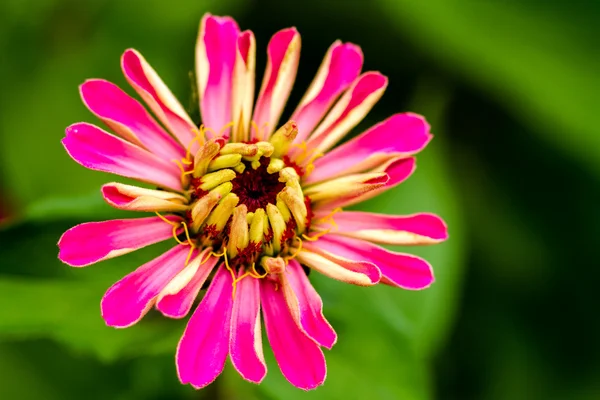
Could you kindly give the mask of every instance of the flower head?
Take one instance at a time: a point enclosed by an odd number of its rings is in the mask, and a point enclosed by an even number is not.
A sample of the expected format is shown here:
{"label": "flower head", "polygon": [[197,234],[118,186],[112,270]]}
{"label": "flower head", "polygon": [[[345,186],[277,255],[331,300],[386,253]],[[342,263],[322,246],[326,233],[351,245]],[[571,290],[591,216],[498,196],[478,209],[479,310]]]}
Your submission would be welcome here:
{"label": "flower head", "polygon": [[338,337],[323,315],[323,303],[307,277],[312,269],[332,278],[364,287],[381,283],[409,289],[424,289],[434,281],[430,264],[418,257],[387,250],[374,243],[409,245],[437,243],[447,238],[445,222],[433,214],[394,216],[343,210],[348,206],[370,198],[406,180],[416,168],[413,155],[423,149],[432,137],[425,119],[412,113],[396,114],[333,150],[336,143],[361,121],[387,88],[387,78],[377,72],[361,73],[363,55],[358,45],[336,42],[330,47],[312,83],[287,123],[278,123],[298,69],[301,37],[293,27],[277,32],[269,42],[267,67],[254,108],[255,40],[251,31],[241,31],[232,18],[207,15],[202,19],[196,50],[196,72],[202,125],[197,126],[145,59],[136,50],[127,50],[122,57],[123,74],[159,122],[138,102],[115,85],[103,80],[88,80],[80,87],[83,101],[116,135],[84,122],[68,126],[63,144],[72,159],[86,167],[131,178],[147,184],[142,187],[112,182],[101,187],[104,200],[117,209],[154,213],[144,218],[85,223],[68,230],[59,241],[61,261],[79,268],[165,240],[173,240],[172,249],[143,265],[109,288],[101,303],[102,316],[110,327],[127,327],[139,321],[153,306],[167,317],[182,318],[188,314],[200,292],[207,290],[188,323],[177,350],[177,369],[180,380],[201,389],[220,375],[228,355],[243,378],[259,383],[266,373],[261,334],[262,321],[279,367],[291,384],[306,390],[322,384],[327,371],[321,347],[332,348]]}

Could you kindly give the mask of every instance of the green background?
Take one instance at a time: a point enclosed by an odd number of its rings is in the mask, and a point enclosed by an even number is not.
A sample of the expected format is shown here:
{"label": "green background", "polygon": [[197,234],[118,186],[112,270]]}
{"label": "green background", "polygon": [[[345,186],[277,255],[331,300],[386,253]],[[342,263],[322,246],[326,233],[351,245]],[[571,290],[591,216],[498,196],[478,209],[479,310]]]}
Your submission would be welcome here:
{"label": "green background", "polygon": [[[7,217],[0,225],[0,399],[8,399],[367,399],[600,399],[600,355],[597,287],[600,276],[600,50],[600,2],[433,0],[178,1],[56,0],[5,0],[0,5],[0,216]],[[389,213],[438,212],[449,224],[451,239],[440,245],[409,250],[431,260],[438,280],[424,292],[408,292],[387,287],[358,288],[310,275],[325,302],[325,313],[339,334],[339,343],[327,353],[328,376],[324,386],[307,394],[286,383],[267,349],[268,376],[260,387],[242,381],[229,365],[215,384],[200,392],[177,383],[173,354],[185,321],[166,320],[151,312],[139,325],[121,331],[106,327],[99,315],[99,300],[109,285],[165,248],[160,245],[84,269],[72,269],[58,262],[56,242],[63,231],[76,223],[124,215],[103,204],[98,186],[114,177],[82,168],[67,156],[60,143],[66,126],[77,121],[96,122],[80,101],[77,86],[89,77],[106,78],[131,92],[120,72],[119,56],[129,46],[141,51],[186,107],[192,94],[190,81],[198,23],[205,11],[234,16],[242,28],[256,32],[258,74],[263,72],[268,37],[281,28],[295,25],[303,36],[301,64],[290,104],[298,102],[331,42],[339,38],[362,45],[367,70],[378,70],[390,77],[389,90],[354,134],[395,112],[412,110],[427,116],[436,138],[418,158],[418,170],[407,183],[359,207]]]}

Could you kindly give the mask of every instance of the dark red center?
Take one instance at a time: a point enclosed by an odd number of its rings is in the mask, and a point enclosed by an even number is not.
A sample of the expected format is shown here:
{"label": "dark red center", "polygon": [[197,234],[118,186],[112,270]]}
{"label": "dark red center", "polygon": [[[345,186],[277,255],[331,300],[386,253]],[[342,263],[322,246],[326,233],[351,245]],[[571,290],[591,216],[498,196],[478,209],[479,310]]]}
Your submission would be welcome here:
{"label": "dark red center", "polygon": [[279,173],[270,174],[266,171],[269,164],[269,158],[264,157],[260,159],[261,166],[255,170],[251,167],[250,163],[245,163],[246,167],[243,173],[237,175],[232,181],[233,187],[232,192],[236,194],[239,198],[239,204],[245,204],[249,212],[254,212],[259,208],[266,209],[267,203],[276,204],[276,196],[285,186],[285,182],[279,182]]}

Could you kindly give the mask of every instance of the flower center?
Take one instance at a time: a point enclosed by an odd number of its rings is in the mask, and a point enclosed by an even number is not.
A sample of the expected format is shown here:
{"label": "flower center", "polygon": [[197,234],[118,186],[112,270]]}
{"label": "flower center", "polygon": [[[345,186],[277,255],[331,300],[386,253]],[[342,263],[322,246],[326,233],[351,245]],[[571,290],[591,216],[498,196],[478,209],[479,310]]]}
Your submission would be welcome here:
{"label": "flower center", "polygon": [[251,143],[227,143],[222,136],[208,140],[197,139],[202,144],[194,156],[181,161],[189,167],[182,175],[190,201],[183,232],[179,235],[179,240],[194,247],[211,247],[215,253],[223,255],[227,264],[232,270],[232,274],[241,268],[250,275],[257,277],[282,271],[288,258],[294,256],[303,242],[300,238],[310,226],[312,215],[309,198],[304,196],[299,178],[303,172],[299,166],[290,161],[286,154],[298,132],[294,122],[288,122],[271,136],[270,140]]}
{"label": "flower center", "polygon": [[279,181],[279,174],[268,173],[267,168],[269,164],[269,158],[263,157],[260,160],[260,166],[255,170],[250,167],[249,163],[245,163],[246,167],[244,171],[236,176],[231,182],[233,186],[232,193],[236,194],[240,200],[240,204],[245,204],[249,212],[254,212],[260,208],[265,209],[268,204],[276,204],[277,196],[285,187],[285,183]]}

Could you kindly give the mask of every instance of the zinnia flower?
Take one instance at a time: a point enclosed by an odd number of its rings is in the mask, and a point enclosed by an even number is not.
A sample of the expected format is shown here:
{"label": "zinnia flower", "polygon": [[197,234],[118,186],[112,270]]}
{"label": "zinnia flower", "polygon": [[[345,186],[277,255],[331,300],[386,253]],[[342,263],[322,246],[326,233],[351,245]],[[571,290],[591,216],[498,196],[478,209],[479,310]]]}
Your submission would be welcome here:
{"label": "zinnia flower", "polygon": [[208,288],[189,321],[177,349],[176,362],[179,379],[199,389],[209,384],[222,372],[227,356],[244,379],[258,384],[267,373],[262,348],[261,317],[277,363],[287,380],[301,389],[311,389],[323,383],[327,370],[321,346],[330,349],[338,338],[323,314],[323,302],[308,279],[312,270],[338,280],[362,286],[383,283],[407,289],[424,289],[434,281],[431,265],[417,256],[390,251],[375,244],[410,245],[437,243],[447,238],[445,222],[433,214],[394,216],[342,210],[402,183],[416,169],[413,155],[423,149],[432,137],[424,117],[409,113],[396,114],[333,150],[335,144],[361,121],[386,90],[387,78],[378,72],[361,72],[363,54],[357,45],[336,41],[328,50],[314,80],[287,123],[278,124],[297,71],[300,52],[300,36],[295,28],[280,30],[269,41],[266,72],[254,108],[255,40],[252,31],[240,31],[234,19],[207,15],[202,19],[196,50],[196,74],[202,125],[197,126],[146,60],[136,50],[127,50],[122,57],[123,74],[159,122],[140,103],[106,80],[88,80],[80,87],[83,101],[116,135],[84,122],[69,125],[62,143],[71,157],[85,167],[145,182],[145,188],[114,182],[102,186],[103,199],[118,209],[154,213],[144,218],[85,223],[68,230],[59,241],[61,261],[79,268],[169,239],[175,240],[172,249],[143,265],[109,288],[101,302],[102,317],[110,327],[126,327],[136,323],[153,307],[169,318],[182,318],[188,314],[202,289]]}

